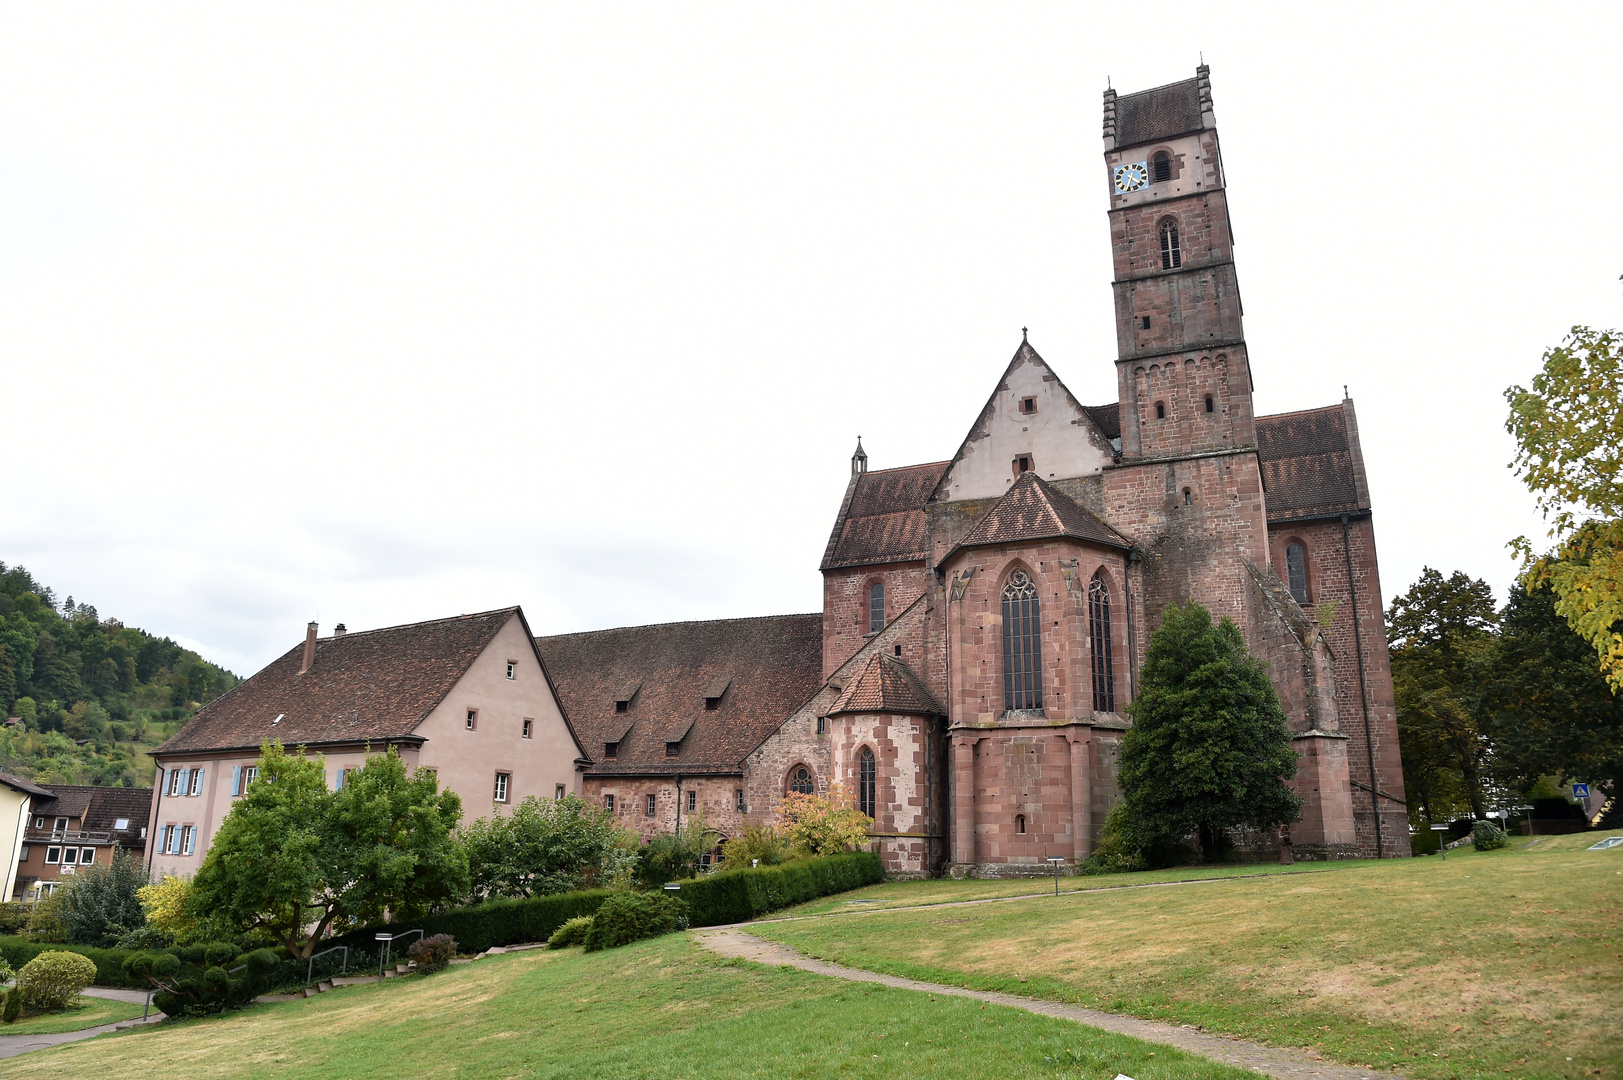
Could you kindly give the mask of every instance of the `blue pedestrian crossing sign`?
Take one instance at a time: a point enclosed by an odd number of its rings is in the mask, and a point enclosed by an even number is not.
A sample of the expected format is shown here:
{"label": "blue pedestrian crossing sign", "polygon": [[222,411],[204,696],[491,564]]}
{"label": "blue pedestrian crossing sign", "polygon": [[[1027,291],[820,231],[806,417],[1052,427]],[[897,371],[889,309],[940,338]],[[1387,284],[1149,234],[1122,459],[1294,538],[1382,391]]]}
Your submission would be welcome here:
{"label": "blue pedestrian crossing sign", "polygon": [[1588,784],[1583,783],[1573,783],[1571,787],[1572,796],[1576,799],[1584,799],[1588,797],[1590,793]]}

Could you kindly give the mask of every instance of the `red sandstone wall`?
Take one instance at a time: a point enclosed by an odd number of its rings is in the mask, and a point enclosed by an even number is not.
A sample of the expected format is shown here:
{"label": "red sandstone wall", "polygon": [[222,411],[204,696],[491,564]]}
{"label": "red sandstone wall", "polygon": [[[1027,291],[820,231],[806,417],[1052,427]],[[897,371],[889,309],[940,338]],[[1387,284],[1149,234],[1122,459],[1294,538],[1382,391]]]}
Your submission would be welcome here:
{"label": "red sandstone wall", "polygon": [[920,561],[893,565],[824,572],[824,622],[823,675],[826,679],[870,640],[869,589],[874,582],[881,582],[885,585],[887,623],[906,610],[927,588],[929,575]]}

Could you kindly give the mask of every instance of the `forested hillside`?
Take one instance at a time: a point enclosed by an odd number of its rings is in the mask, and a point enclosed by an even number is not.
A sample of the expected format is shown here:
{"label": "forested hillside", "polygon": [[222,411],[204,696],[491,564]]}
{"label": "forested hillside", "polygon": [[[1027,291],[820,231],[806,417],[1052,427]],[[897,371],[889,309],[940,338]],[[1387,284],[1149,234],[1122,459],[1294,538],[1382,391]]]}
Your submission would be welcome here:
{"label": "forested hillside", "polygon": [[236,685],[238,677],[165,638],[99,616],[95,607],[69,597],[59,602],[52,589],[35,580],[25,568],[0,564],[0,716],[22,719],[0,729],[0,770],[44,783],[144,786],[152,782],[153,764],[147,752],[174,732],[205,702]]}

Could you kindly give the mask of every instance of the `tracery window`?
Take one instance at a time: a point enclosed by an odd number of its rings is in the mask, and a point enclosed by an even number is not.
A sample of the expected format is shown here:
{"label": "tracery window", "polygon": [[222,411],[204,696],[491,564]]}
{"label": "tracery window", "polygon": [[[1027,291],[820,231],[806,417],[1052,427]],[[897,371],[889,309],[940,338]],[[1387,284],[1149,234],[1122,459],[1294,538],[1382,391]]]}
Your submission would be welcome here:
{"label": "tracery window", "polygon": [[864,747],[859,755],[858,796],[860,812],[870,817],[876,817],[876,780],[877,770],[875,757],[871,749]]}
{"label": "tracery window", "polygon": [[1300,604],[1308,603],[1307,575],[1305,561],[1305,550],[1300,543],[1290,543],[1286,549],[1287,583],[1292,597]]}
{"label": "tracery window", "polygon": [[1109,592],[1101,576],[1096,575],[1089,585],[1089,622],[1094,712],[1115,712],[1112,641]]}
{"label": "tracery window", "polygon": [[791,774],[789,787],[792,792],[803,794],[813,794],[815,790],[815,784],[814,779],[808,768],[804,766],[798,766]]}
{"label": "tracery window", "polygon": [[885,622],[885,591],[883,583],[876,582],[869,589],[869,633],[877,633],[883,629]]}
{"label": "tracery window", "polygon": [[1160,228],[1160,241],[1162,264],[1163,269],[1173,269],[1181,267],[1181,248],[1178,228],[1172,220],[1162,221]]}
{"label": "tracery window", "polygon": [[1002,604],[1005,710],[1037,710],[1042,708],[1041,679],[1041,635],[1039,598],[1034,584],[1024,570],[1017,570],[1011,577],[1003,592]]}

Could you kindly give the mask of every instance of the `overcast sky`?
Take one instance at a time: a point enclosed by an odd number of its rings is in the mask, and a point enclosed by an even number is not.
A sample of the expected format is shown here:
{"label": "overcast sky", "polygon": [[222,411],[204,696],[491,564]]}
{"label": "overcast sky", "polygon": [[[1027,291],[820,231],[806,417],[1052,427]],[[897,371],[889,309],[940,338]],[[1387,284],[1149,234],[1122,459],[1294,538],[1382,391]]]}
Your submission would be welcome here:
{"label": "overcast sky", "polygon": [[1573,324],[1623,325],[1623,154],[1616,78],[1623,5],[1155,5],[391,4],[0,5],[0,428],[7,448],[0,558],[126,622],[172,636],[245,675],[300,641],[306,619],[360,629],[521,603],[538,634],[647,622],[818,610],[820,559],[860,433],[876,469],[951,457],[1028,326],[1033,344],[1084,402],[1116,400],[1100,95],[1190,78],[1204,51],[1223,145],[1259,414],[1333,404],[1349,384],[1362,426],[1387,600],[1428,565],[1487,578],[1501,598],[1515,570],[1504,543],[1541,525],[1512,474],[1503,396]]}

